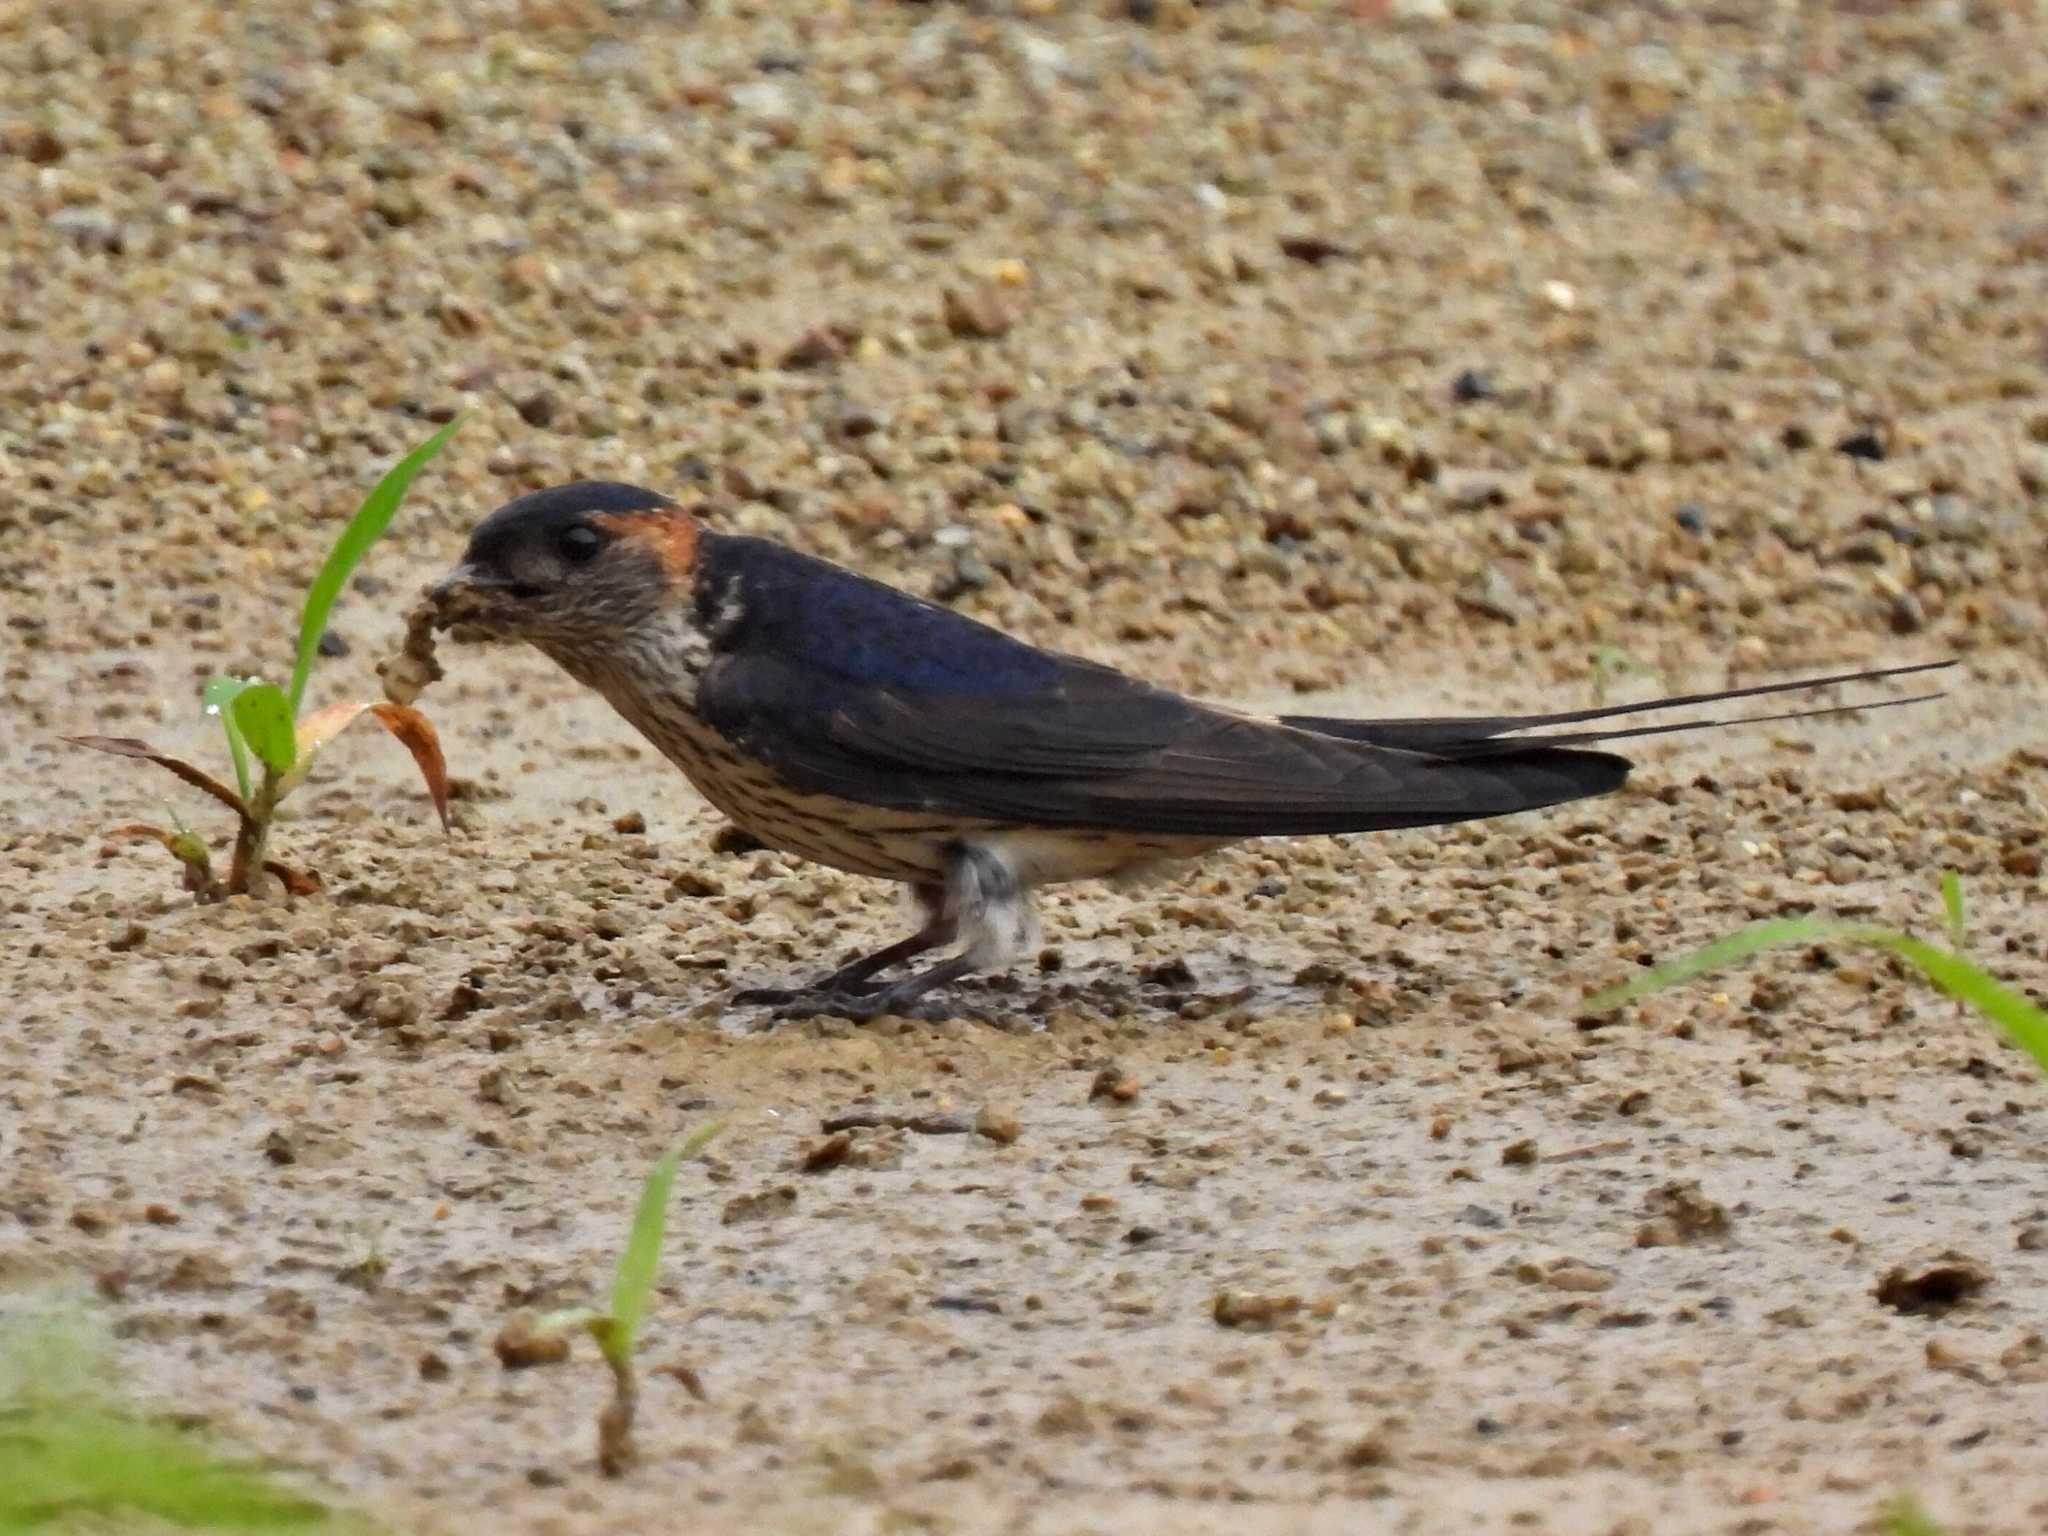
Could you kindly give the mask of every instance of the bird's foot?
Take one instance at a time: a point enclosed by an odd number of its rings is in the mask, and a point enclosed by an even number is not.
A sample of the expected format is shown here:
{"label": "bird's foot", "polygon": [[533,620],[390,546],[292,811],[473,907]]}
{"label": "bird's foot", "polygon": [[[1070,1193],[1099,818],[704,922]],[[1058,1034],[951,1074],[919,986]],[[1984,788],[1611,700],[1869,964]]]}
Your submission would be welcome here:
{"label": "bird's foot", "polygon": [[818,985],[789,988],[748,988],[734,993],[729,1001],[736,1006],[762,1006],[780,1009],[812,1003],[852,1002],[879,989],[875,983],[851,983],[838,986]]}
{"label": "bird's foot", "polygon": [[837,1017],[863,1024],[890,1012],[910,1012],[906,1008],[892,1007],[890,999],[874,988],[859,993],[831,992],[802,995],[775,1008],[773,1016],[777,1021],[792,1021],[820,1017]]}
{"label": "bird's foot", "polygon": [[774,1021],[792,1021],[818,1017],[836,1017],[864,1023],[891,1011],[910,1016],[920,1016],[914,1006],[890,999],[885,989],[869,985],[841,989],[813,988],[776,989],[770,988],[747,989],[732,995],[734,1005],[770,1007]]}
{"label": "bird's foot", "polygon": [[928,990],[863,984],[853,988],[750,989],[734,994],[731,1000],[734,1005],[769,1007],[773,1021],[793,1021],[821,1017],[836,1017],[862,1024],[887,1015],[933,1023],[957,1017],[993,1024],[988,1015],[932,995]]}

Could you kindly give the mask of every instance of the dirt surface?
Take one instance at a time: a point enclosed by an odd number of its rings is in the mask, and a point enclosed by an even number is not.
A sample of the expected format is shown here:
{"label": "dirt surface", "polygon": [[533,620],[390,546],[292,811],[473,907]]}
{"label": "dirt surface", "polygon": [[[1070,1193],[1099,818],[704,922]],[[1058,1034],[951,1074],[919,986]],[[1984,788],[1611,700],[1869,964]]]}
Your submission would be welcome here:
{"label": "dirt surface", "polygon": [[[1818,909],[1938,930],[1937,872],[1962,872],[1978,957],[2041,995],[2048,505],[2048,16],[2030,3],[1638,6],[1359,0],[1349,7],[999,4],[28,4],[0,5],[0,389],[6,893],[0,924],[0,1278],[97,1277],[139,1391],[231,1431],[405,1531],[1834,1533],[1911,1487],[1959,1533],[2047,1530],[2048,1095],[2025,1060],[1889,965],[1848,950],[1784,955],[1595,1023],[1574,1018],[1583,991],[1758,916]],[[460,781],[456,835],[444,839],[398,750],[368,730],[333,748],[277,840],[326,894],[193,908],[161,851],[102,837],[173,803],[225,846],[215,807],[143,766],[68,751],[62,732],[133,734],[218,762],[195,692],[210,672],[286,670],[297,593],[380,469],[458,409],[475,412],[339,609],[312,701],[368,695],[413,594],[500,500],[578,474],[639,481],[1045,641],[1220,698],[1392,711],[1584,705],[1600,647],[1634,660],[1615,695],[1955,654],[1940,703],[1647,745],[1625,794],[1474,829],[1238,849],[1150,890],[1054,892],[1042,962],[960,994],[983,1021],[760,1024],[721,1001],[896,936],[890,892],[771,854],[715,850],[716,817],[620,723],[533,655],[458,650],[427,697]],[[727,1131],[683,1176],[646,1361],[696,1367],[710,1397],[649,1377],[638,1474],[608,1483],[592,1467],[595,1361],[507,1373],[490,1345],[514,1314],[600,1289],[647,1165],[678,1130],[721,1114]],[[823,1117],[854,1107],[1016,1116],[1017,1139],[859,1129],[835,1167],[804,1171]]]}

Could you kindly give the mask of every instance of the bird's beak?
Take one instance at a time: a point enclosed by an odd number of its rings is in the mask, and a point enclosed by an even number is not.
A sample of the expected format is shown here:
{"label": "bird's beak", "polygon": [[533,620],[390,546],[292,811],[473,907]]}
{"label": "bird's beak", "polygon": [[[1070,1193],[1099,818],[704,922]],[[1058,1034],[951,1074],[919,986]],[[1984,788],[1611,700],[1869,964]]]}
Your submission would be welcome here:
{"label": "bird's beak", "polygon": [[427,587],[426,596],[436,607],[445,609],[472,599],[488,583],[473,565],[463,563],[452,570],[440,580]]}
{"label": "bird's beak", "polygon": [[505,583],[465,562],[425,589],[424,598],[434,614],[436,629],[468,629],[475,638],[476,631],[493,629],[492,617],[500,612],[505,595]]}

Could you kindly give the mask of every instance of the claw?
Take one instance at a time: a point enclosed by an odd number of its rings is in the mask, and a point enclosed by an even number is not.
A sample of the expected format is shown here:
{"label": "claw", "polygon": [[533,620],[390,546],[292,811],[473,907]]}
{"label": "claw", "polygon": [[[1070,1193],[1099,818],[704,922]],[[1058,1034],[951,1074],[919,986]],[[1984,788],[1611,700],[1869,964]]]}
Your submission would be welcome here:
{"label": "claw", "polygon": [[887,998],[840,993],[813,993],[796,997],[789,1003],[776,1009],[775,1019],[791,1021],[823,1016],[844,1018],[857,1023],[867,1022],[891,1011]]}
{"label": "claw", "polygon": [[792,1019],[829,1014],[859,1021],[874,1017],[886,1009],[875,995],[881,990],[872,984],[860,984],[841,988],[750,988],[734,993],[730,1001],[735,1005],[775,1008],[777,1018]]}
{"label": "claw", "polygon": [[892,996],[889,989],[866,983],[855,988],[834,989],[812,988],[750,988],[732,994],[732,1005],[771,1008],[777,1021],[792,1021],[824,1016],[845,1018],[854,1022],[866,1022],[892,1012],[910,1016],[921,1016],[911,1000]]}
{"label": "claw", "polygon": [[952,984],[973,972],[972,956],[961,955],[885,985],[865,980],[865,976],[882,967],[875,962],[893,963],[907,954],[923,952],[938,942],[927,932],[844,968],[814,985],[798,989],[745,989],[732,995],[735,1005],[775,1007],[776,1017],[789,1019],[829,1015],[862,1022],[890,1013],[924,1017],[915,1005],[935,989]]}

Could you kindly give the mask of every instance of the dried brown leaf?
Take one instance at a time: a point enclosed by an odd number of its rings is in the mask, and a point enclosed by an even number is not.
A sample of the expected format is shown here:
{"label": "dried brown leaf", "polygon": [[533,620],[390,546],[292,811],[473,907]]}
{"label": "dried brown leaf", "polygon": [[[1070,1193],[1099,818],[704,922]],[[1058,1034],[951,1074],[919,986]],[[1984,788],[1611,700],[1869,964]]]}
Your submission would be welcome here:
{"label": "dried brown leaf", "polygon": [[299,722],[296,764],[280,783],[280,797],[291,792],[303,779],[317,753],[362,715],[369,713],[409,751],[416,762],[445,831],[449,829],[449,781],[445,762],[434,727],[423,714],[409,706],[383,701],[343,701],[315,711]]}
{"label": "dried brown leaf", "polygon": [[174,834],[161,828],[146,824],[124,824],[106,830],[102,835],[111,840],[136,841],[144,840],[156,842],[173,851]]}
{"label": "dried brown leaf", "polygon": [[222,888],[213,876],[209,851],[203,839],[190,831],[172,832],[149,824],[126,824],[109,829],[104,835],[111,839],[156,841],[178,859],[183,869],[183,886],[203,902],[217,900],[222,893]]}
{"label": "dried brown leaf", "polygon": [[322,882],[315,872],[296,870],[276,860],[265,860],[263,867],[281,881],[289,895],[296,897],[318,895],[323,889]]}
{"label": "dried brown leaf", "polygon": [[233,790],[199,768],[161,751],[138,739],[89,735],[62,738],[67,743],[103,752],[155,763],[186,782],[212,795],[235,811],[239,818],[247,820],[247,814],[238,795]]}

